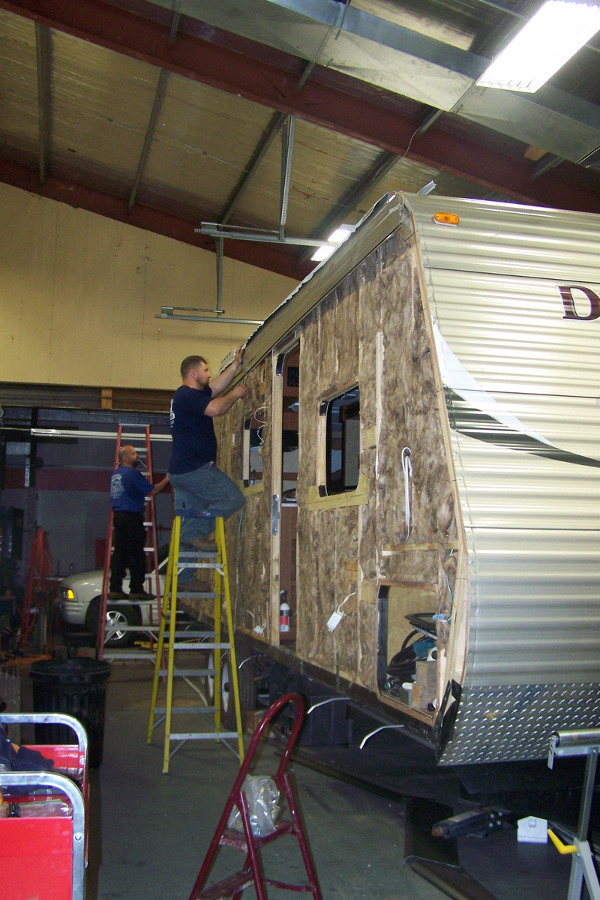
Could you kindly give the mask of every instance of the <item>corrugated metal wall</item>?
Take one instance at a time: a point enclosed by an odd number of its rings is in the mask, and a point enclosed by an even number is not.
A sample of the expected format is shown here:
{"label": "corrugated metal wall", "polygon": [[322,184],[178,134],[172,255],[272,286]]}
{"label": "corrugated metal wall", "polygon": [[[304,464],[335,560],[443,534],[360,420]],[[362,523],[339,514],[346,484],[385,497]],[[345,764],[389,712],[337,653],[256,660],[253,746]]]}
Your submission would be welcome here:
{"label": "corrugated metal wall", "polygon": [[[444,384],[449,386],[448,401],[456,469],[469,551],[471,604],[468,663],[464,686],[592,682],[598,679],[600,664],[600,368],[600,298],[596,309],[594,298],[600,296],[600,218],[591,215],[525,207],[445,199],[443,209],[460,215],[457,227],[435,225],[432,214],[441,207],[438,197],[410,199],[417,226]],[[559,286],[572,287],[579,318],[566,318]]]}

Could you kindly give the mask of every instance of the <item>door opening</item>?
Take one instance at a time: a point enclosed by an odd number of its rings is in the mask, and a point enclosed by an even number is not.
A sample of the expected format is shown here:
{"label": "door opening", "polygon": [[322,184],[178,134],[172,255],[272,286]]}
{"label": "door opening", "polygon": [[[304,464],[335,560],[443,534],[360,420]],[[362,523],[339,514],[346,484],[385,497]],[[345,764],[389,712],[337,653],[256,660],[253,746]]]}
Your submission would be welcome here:
{"label": "door opening", "polygon": [[276,426],[279,430],[281,443],[280,464],[274,467],[275,478],[274,493],[280,497],[280,515],[277,533],[273,535],[274,542],[278,542],[278,552],[274,546],[274,557],[279,557],[278,610],[278,631],[280,644],[288,646],[295,645],[297,629],[296,553],[297,543],[297,506],[296,491],[299,463],[299,398],[300,346],[296,344],[279,357],[277,369],[277,388],[281,393],[281,420]]}

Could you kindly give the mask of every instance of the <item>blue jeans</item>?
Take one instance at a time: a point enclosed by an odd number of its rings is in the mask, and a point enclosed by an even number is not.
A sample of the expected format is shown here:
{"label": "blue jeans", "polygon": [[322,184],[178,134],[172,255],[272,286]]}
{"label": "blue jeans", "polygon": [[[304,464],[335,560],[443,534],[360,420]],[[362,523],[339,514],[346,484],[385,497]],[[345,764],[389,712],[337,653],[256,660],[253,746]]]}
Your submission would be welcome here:
{"label": "blue jeans", "polygon": [[200,468],[184,474],[169,474],[169,479],[175,490],[175,504],[176,514],[182,515],[182,522],[180,538],[181,543],[189,543],[194,538],[199,537],[206,538],[214,528],[214,519],[218,516],[226,519],[243,506],[245,497],[232,480],[217,468],[212,462]]}

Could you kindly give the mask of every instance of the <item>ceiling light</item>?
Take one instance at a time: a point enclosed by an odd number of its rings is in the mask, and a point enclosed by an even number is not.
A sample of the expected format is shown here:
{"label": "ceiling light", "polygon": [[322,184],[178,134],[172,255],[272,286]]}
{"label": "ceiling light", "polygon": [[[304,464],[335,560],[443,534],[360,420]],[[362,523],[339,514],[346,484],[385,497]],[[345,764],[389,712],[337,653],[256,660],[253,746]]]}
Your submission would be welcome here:
{"label": "ceiling light", "polygon": [[495,58],[476,83],[481,86],[534,93],[571,58],[600,28],[600,5],[582,0],[548,0],[516,35],[503,51]]}
{"label": "ceiling light", "polygon": [[342,225],[333,231],[328,238],[328,244],[318,248],[311,258],[314,261],[322,261],[328,258],[337,248],[340,244],[347,240],[354,228],[349,225]]}

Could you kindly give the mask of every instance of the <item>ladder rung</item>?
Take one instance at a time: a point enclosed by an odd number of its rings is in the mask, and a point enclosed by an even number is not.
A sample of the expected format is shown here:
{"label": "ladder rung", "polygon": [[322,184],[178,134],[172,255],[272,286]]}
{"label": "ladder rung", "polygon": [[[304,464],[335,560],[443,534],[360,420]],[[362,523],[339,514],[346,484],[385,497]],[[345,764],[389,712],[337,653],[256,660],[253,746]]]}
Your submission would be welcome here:
{"label": "ladder rung", "polygon": [[146,625],[148,626],[141,625],[133,626],[127,625],[111,625],[105,627],[105,635],[113,635],[118,632],[138,632],[153,635],[159,630],[159,625]]}
{"label": "ladder rung", "polygon": [[[197,707],[189,706],[177,706],[173,705],[171,709],[171,714],[187,714],[185,713],[194,714],[214,714],[217,708],[202,706]],[[155,707],[154,710],[155,714],[166,714],[166,707]]]}
{"label": "ladder rung", "polygon": [[253,874],[241,871],[229,876],[208,888],[205,889],[196,895],[197,900],[225,900],[238,894],[254,883]]}
{"label": "ladder rung", "polygon": [[[194,677],[214,676],[217,671],[213,668],[185,669],[179,668],[174,668],[172,674],[174,676],[187,677],[185,676]],[[162,676],[168,675],[168,669],[161,669],[159,674]]]}
{"label": "ladder rung", "polygon": [[169,740],[180,740],[184,741],[191,740],[209,740],[230,739],[239,737],[237,731],[230,731],[226,732],[210,732],[188,733],[179,733],[169,732]]}
{"label": "ladder rung", "polygon": [[[183,640],[184,638],[193,639],[193,643],[196,644],[200,643],[200,649],[206,649],[205,643],[197,640],[203,638],[202,632],[194,633],[183,631],[175,631],[173,637],[177,643],[182,643],[185,645],[185,649],[195,649],[192,645],[188,644]],[[164,632],[164,637],[165,649],[168,647],[171,639],[171,634],[168,630]]]}
{"label": "ladder rung", "polygon": [[105,659],[148,659],[153,661],[155,656],[154,651],[144,650],[135,651],[119,650],[117,649],[111,652],[110,648],[104,647],[104,655]]}
{"label": "ladder rung", "polygon": [[108,605],[113,606],[138,606],[156,604],[156,598],[152,599],[153,600],[147,599],[135,599],[131,600],[127,599],[123,600],[114,600],[108,599]]}
{"label": "ladder rung", "polygon": [[216,557],[218,552],[212,551],[208,551],[197,549],[193,550],[183,550],[179,551],[178,556],[179,559],[183,558],[198,557]]}
{"label": "ladder rung", "polygon": [[227,650],[231,649],[231,643],[219,642],[177,642],[173,645],[175,649],[186,649],[190,650],[194,649],[203,650],[213,650],[217,649],[222,650]]}

